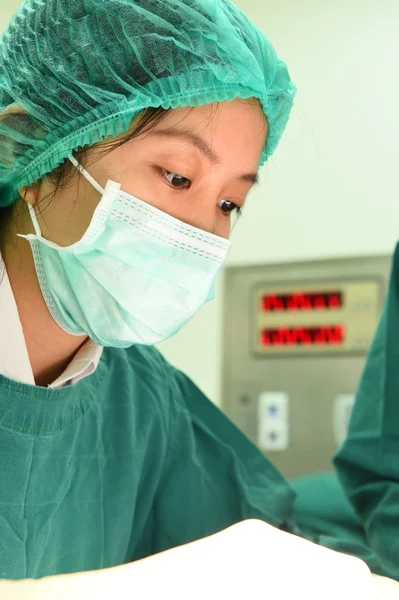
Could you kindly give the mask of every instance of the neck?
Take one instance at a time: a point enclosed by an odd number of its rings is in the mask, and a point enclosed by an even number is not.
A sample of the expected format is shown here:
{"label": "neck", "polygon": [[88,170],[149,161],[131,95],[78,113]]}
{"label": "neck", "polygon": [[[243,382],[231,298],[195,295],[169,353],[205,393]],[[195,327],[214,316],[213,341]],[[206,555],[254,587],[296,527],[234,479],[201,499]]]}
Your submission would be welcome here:
{"label": "neck", "polygon": [[[79,337],[70,335],[62,330],[53,319],[45,304],[37,278],[30,244],[25,240],[17,237],[15,230],[9,232],[1,250],[16,303],[23,330],[29,357],[36,385],[45,386],[50,384],[62,374],[81,345],[86,341],[87,337]],[[20,227],[18,233],[31,233],[31,231],[23,231]]]}

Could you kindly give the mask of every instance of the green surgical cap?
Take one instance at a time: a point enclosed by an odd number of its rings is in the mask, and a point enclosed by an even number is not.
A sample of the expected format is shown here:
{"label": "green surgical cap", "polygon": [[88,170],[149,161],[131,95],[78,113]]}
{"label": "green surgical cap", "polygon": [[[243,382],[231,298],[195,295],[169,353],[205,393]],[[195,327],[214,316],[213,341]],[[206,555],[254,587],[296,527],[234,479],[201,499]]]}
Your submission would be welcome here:
{"label": "green surgical cap", "polygon": [[258,98],[268,119],[269,132],[261,160],[261,165],[272,155],[286,126],[296,90],[285,65],[277,56],[272,45],[235,5],[228,0],[25,0],[0,39],[0,206],[11,205],[17,198],[19,188],[33,183],[59,166],[73,150],[127,132],[132,120],[141,110],[150,107],[171,108],[200,105],[237,98]]}

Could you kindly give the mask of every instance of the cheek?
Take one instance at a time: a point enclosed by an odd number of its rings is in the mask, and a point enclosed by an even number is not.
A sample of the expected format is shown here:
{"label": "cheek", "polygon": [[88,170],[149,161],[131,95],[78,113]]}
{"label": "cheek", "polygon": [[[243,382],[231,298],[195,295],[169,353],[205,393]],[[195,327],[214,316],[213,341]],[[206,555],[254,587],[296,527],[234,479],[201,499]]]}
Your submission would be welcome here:
{"label": "cheek", "polygon": [[71,245],[77,242],[83,237],[89,226],[95,210],[101,199],[100,194],[95,190],[84,190],[81,184],[76,190],[67,190],[68,193],[60,196],[53,200],[48,209],[44,211],[43,218],[41,222],[42,233],[45,238],[63,247]]}
{"label": "cheek", "polygon": [[71,230],[71,235],[73,235],[75,242],[81,239],[87,230],[93,218],[94,213],[101,199],[101,198],[97,191],[94,197],[84,199],[76,210],[71,212],[70,216]]}
{"label": "cheek", "polygon": [[220,237],[224,238],[225,239],[229,239],[231,234],[233,221],[231,217],[229,218],[224,217],[226,216],[220,215],[216,222],[216,225],[214,233]]}

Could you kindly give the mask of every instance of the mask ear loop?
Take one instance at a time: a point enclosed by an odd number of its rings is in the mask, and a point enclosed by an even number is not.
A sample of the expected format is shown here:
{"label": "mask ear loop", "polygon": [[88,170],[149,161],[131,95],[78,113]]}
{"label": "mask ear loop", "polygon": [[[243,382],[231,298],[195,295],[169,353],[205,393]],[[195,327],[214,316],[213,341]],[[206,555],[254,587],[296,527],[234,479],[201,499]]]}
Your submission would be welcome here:
{"label": "mask ear loop", "polygon": [[36,215],[34,208],[34,206],[29,203],[28,207],[32,222],[35,230],[35,234],[39,237],[43,236],[42,235],[41,231]]}
{"label": "mask ear loop", "polygon": [[104,195],[105,191],[102,187],[84,168],[72,155],[69,155],[68,158],[70,161],[77,169],[92,185],[101,195]]}
{"label": "mask ear loop", "polygon": [[[99,183],[84,169],[72,155],[68,156],[68,158],[71,162],[82,174],[93,186],[102,196],[106,192]],[[29,204],[28,206],[30,215],[36,235],[39,237],[42,237],[42,233],[36,216],[35,210],[33,205]]]}

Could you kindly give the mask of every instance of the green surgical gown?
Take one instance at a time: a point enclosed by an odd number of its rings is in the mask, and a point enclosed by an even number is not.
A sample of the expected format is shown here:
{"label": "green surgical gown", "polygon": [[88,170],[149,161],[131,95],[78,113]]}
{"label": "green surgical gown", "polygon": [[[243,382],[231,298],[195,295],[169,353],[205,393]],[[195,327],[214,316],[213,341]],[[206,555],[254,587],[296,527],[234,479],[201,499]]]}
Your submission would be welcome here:
{"label": "green surgical gown", "polygon": [[210,535],[246,518],[258,518],[286,529],[295,493],[265,458],[212,403],[205,398],[189,379],[169,365],[154,348],[136,346],[127,350],[105,349],[96,372],[72,386],[57,390],[24,385],[0,376],[0,577],[9,579],[38,578],[55,574],[100,569],[122,564]]}
{"label": "green surgical gown", "polygon": [[397,246],[393,262],[388,294],[380,320],[366,363],[359,387],[347,438],[335,459],[336,468],[342,484],[363,525],[368,542],[379,558],[389,570],[391,577],[399,580],[399,246]]}
{"label": "green surgical gown", "polygon": [[72,386],[56,390],[26,385],[0,377],[0,577],[8,579],[38,578],[52,575],[105,568],[127,563],[212,534],[244,519],[256,518],[319,543],[363,558],[375,572],[385,573],[372,551],[368,548],[360,525],[352,515],[336,478],[315,476],[294,484],[298,496],[262,453],[208,400],[188,378],[168,364],[154,348],[136,346],[127,350],[105,349],[96,372]]}

